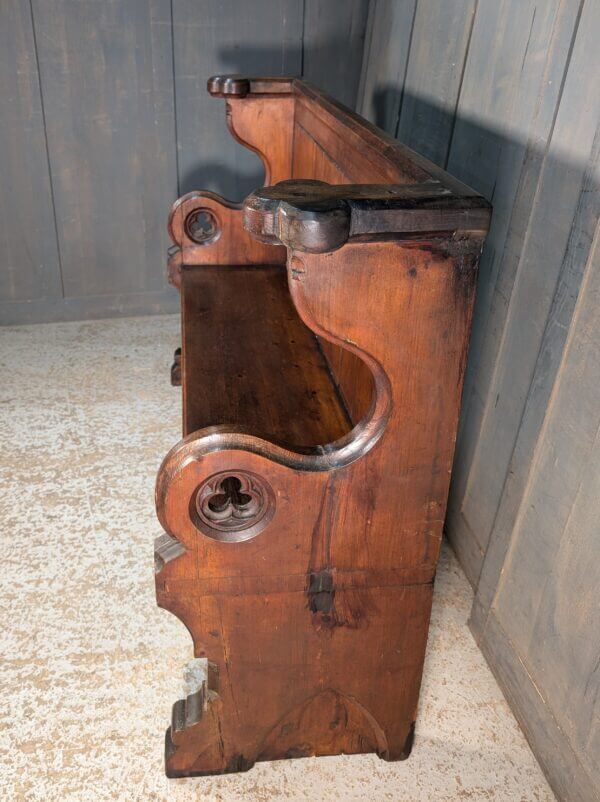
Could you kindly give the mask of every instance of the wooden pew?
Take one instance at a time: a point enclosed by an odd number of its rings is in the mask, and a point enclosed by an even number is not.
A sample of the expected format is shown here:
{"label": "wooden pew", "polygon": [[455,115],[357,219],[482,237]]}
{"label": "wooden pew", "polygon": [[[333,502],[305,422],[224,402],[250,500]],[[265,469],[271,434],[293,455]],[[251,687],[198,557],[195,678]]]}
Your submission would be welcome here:
{"label": "wooden pew", "polygon": [[207,673],[175,707],[166,739],[166,774],[175,777],[247,770],[258,760],[372,751],[388,761],[406,758],[411,751],[435,576],[448,493],[480,251],[489,225],[490,205],[479,195],[305,82],[295,79],[218,76],[208,80],[209,93],[224,100],[231,135],[263,159],[266,185],[237,205],[209,192],[192,192],[175,202],[169,224],[174,246],[169,259],[169,277],[181,291],[182,349],[173,378],[183,386],[183,438],[167,455],[157,475],[157,513],[165,532],[155,543],[157,603],[179,617],[192,635],[195,657],[207,659]]}

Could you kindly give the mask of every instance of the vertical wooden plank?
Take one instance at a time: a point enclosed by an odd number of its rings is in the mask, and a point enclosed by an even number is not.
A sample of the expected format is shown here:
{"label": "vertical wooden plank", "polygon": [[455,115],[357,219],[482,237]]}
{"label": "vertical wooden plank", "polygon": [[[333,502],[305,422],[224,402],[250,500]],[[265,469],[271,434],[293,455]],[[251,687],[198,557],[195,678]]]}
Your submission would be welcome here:
{"label": "vertical wooden plank", "polygon": [[304,21],[304,49],[303,76],[343,103],[351,108],[355,107],[360,78],[369,4],[368,0],[305,0]]}
{"label": "vertical wooden plank", "polygon": [[511,166],[500,161],[503,147],[512,143],[523,145],[527,139],[543,72],[546,53],[559,0],[550,0],[542,7],[534,0],[502,0],[496,3],[480,3],[477,9],[457,110],[457,119],[448,160],[448,169],[452,174],[468,183],[488,198],[497,198],[495,187],[501,177],[501,168]]}
{"label": "vertical wooden plank", "polygon": [[362,98],[359,112],[372,122],[391,134],[395,134],[402,100],[402,95],[409,52],[416,5],[416,0],[373,0],[369,23],[370,37],[368,44],[369,55],[363,66],[363,74],[361,78],[361,92]]}
{"label": "vertical wooden plank", "polygon": [[41,81],[45,109],[50,162],[66,297],[75,297],[156,291],[165,287],[164,254],[168,244],[163,223],[165,212],[176,195],[172,81],[172,61],[169,0],[110,0],[84,3],[73,0],[34,0],[33,7],[37,36]]}
{"label": "vertical wooden plank", "polygon": [[[600,406],[597,401],[600,384],[600,349],[597,333],[600,278],[600,251],[597,241],[588,266],[586,277],[553,394],[546,412],[544,425],[512,532],[511,541],[492,605],[500,622],[506,629],[521,654],[544,647],[533,642],[540,603],[549,583],[560,581],[565,564],[558,562],[557,557],[566,528],[572,525],[572,513],[582,484],[589,473],[600,422]],[[585,592],[586,583],[573,587],[573,596]],[[554,634],[564,636],[568,634],[566,630]]]}
{"label": "vertical wooden plank", "polygon": [[259,158],[233,140],[226,126],[223,102],[211,98],[206,92],[206,80],[217,73],[241,73],[251,75],[299,75],[302,70],[302,4],[291,0],[284,0],[275,4],[267,0],[241,4],[232,0],[207,0],[201,4],[191,0],[173,0],[173,27],[179,182],[181,193],[197,189],[213,190],[233,200],[240,200],[264,181],[264,171]]}
{"label": "vertical wooden plank", "polygon": [[[599,103],[590,103],[591,86],[581,77],[587,74],[591,82],[600,72],[600,54],[593,44],[595,32],[600,24],[600,6],[588,4],[579,28],[558,111],[544,159],[527,233],[520,255],[490,382],[486,389],[484,414],[462,509],[471,526],[487,543],[501,495],[549,314],[586,175],[598,123]],[[480,382],[478,392],[483,398],[483,388]],[[575,118],[578,122],[577,128],[571,123]],[[494,453],[494,460],[489,460],[489,453]]]}
{"label": "vertical wooden plank", "polygon": [[538,687],[532,683],[530,674],[501,625],[491,614],[483,637],[479,640],[479,644],[519,723],[559,802],[599,802],[598,784],[582,764],[566,733],[559,727]]}
{"label": "vertical wooden plank", "polygon": [[456,0],[450,3],[440,3],[436,0],[419,0],[416,9],[411,46],[406,73],[400,117],[396,135],[405,144],[413,148],[442,167],[446,165],[466,56],[474,19],[476,0]]}
{"label": "vertical wooden plank", "polygon": [[[480,518],[464,505],[470,477],[476,479],[475,456],[486,410],[493,412],[497,394],[490,394],[490,383],[505,327],[506,315],[528,224],[537,197],[547,139],[551,134],[561,94],[562,78],[568,60],[569,48],[578,19],[579,0],[563,0],[539,6],[518,3],[512,14],[507,4],[479,5],[475,20],[448,166],[468,180],[478,171],[480,187],[495,204],[492,225],[482,259],[461,424],[457,445],[456,466],[449,507],[449,531],[454,542],[475,535],[482,559],[489,533]],[[497,508],[503,480],[500,463],[493,460],[489,466],[491,470],[499,467],[493,491],[478,503],[480,509],[486,508],[492,516]],[[499,445],[511,449],[514,439]]]}
{"label": "vertical wooden plank", "polygon": [[546,322],[544,333],[515,446],[511,459],[498,511],[496,515],[478,585],[473,617],[476,627],[482,628],[492,602],[531,472],[537,445],[563,356],[563,351],[571,325],[584,273],[589,264],[597,256],[600,209],[600,198],[597,191],[598,173],[600,166],[600,130],[599,126],[584,180],[550,313]]}
{"label": "vertical wooden plank", "polygon": [[45,138],[43,113],[38,78],[34,36],[29,4],[18,0],[6,0],[0,4],[0,245],[1,252],[0,293],[1,301],[17,301],[60,297],[62,290]]}
{"label": "vertical wooden plank", "polygon": [[[600,770],[597,760],[600,729],[597,704],[600,697],[600,597],[597,592],[598,580],[597,562],[589,556],[598,554],[597,535],[600,514],[600,419],[595,418],[596,430],[586,441],[589,451],[581,460],[581,479],[554,557],[551,573],[543,586],[525,659],[536,677],[540,678],[551,710],[563,729],[567,733],[582,761],[600,789]],[[558,435],[552,446],[553,455],[559,454],[561,463],[574,463],[583,456],[576,453],[568,427],[573,421],[582,435],[581,413],[593,406],[588,402],[599,399],[596,389],[600,384],[600,355],[589,351],[592,342],[581,343],[581,355],[585,358],[583,391],[571,410],[557,409],[557,415],[563,416]],[[596,360],[594,377],[589,372],[592,361]],[[598,332],[592,330],[597,351]],[[594,300],[600,305],[600,293]],[[542,473],[540,483],[548,478]],[[600,258],[596,267],[600,273]],[[594,420],[592,411],[589,422]],[[589,383],[594,378],[596,385]],[[563,497],[562,506],[567,506]]]}
{"label": "vertical wooden plank", "polygon": [[[521,186],[515,203],[505,249],[503,270],[498,279],[489,320],[503,328],[498,350],[489,356],[491,381],[468,489],[470,521],[489,515],[493,523],[477,591],[472,621],[486,651],[501,668],[509,664],[523,666],[522,674],[507,672],[503,679],[508,696],[518,700],[527,726],[534,709],[526,700],[543,699],[536,707],[541,717],[528,730],[530,739],[561,799],[591,800],[600,784],[597,756],[600,740],[598,724],[600,616],[597,593],[598,475],[600,358],[599,345],[600,240],[598,184],[600,161],[600,103],[593,89],[600,65],[595,39],[600,22],[600,6],[585,2],[566,58],[565,76],[546,147],[541,154],[533,153],[523,172],[528,181],[534,176],[533,187]],[[478,512],[473,516],[474,500],[481,489]],[[560,756],[552,751],[563,740]],[[498,512],[490,507],[500,497]],[[520,215],[529,206],[525,222]],[[555,768],[567,761],[560,774]]]}
{"label": "vertical wooden plank", "polygon": [[600,770],[593,747],[597,732],[597,700],[600,694],[600,600],[598,596],[598,523],[600,512],[598,485],[600,478],[600,347],[598,310],[600,306],[600,231],[598,227],[561,366],[528,485],[512,535],[511,542],[492,607],[494,617],[506,633],[535,686],[539,689],[559,727],[565,732],[597,789],[600,785]]}
{"label": "vertical wooden plank", "polygon": [[369,0],[366,25],[365,28],[365,38],[361,63],[361,69],[356,101],[356,109],[360,114],[365,104],[365,96],[367,88],[366,83],[367,74],[369,66],[376,57],[376,53],[372,51],[373,37],[377,5],[376,0]]}

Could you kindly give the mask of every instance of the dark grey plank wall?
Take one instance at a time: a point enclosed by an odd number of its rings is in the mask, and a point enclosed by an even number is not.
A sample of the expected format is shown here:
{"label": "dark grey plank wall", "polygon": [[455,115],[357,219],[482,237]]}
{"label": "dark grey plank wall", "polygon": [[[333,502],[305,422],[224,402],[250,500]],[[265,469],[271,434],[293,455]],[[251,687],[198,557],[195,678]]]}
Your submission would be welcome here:
{"label": "dark grey plank wall", "polygon": [[600,611],[598,596],[600,553],[598,435],[600,424],[600,298],[598,161],[600,97],[598,92],[600,5],[596,0],[486,0],[439,3],[434,0],[375,0],[370,8],[358,110],[483,193],[495,204],[492,228],[484,251],[446,530],[476,592],[471,624],[560,799],[600,800],[600,670]]}
{"label": "dark grey plank wall", "polygon": [[164,253],[168,245],[164,225],[156,225],[174,197],[175,151],[173,118],[172,59],[169,0],[105,0],[101,4],[74,0],[33,0],[32,4],[45,115],[46,130],[65,298],[71,299],[165,293],[164,272],[156,270],[157,255]]}
{"label": "dark grey plank wall", "polygon": [[304,27],[304,52],[303,73],[306,79],[326,90],[343,103],[352,108],[355,107],[360,77],[369,4],[363,0],[345,0],[342,15],[338,4],[329,0],[310,0],[305,4]]}
{"label": "dark grey plank wall", "polygon": [[177,295],[165,282],[166,218],[171,203],[180,193],[199,188],[212,189],[232,199],[240,199],[263,180],[259,159],[236,143],[227,132],[223,104],[208,97],[205,88],[207,76],[222,71],[252,74],[303,74],[351,106],[356,102],[369,0],[255,0],[251,3],[217,0],[8,0],[0,4],[0,185],[2,250],[0,274],[0,325],[177,310]]}
{"label": "dark grey plank wall", "polygon": [[0,2],[0,224],[3,268],[0,272],[0,299],[11,304],[47,298],[53,299],[61,296],[61,282],[44,127],[44,121],[37,66],[35,41],[29,4],[16,0]]}

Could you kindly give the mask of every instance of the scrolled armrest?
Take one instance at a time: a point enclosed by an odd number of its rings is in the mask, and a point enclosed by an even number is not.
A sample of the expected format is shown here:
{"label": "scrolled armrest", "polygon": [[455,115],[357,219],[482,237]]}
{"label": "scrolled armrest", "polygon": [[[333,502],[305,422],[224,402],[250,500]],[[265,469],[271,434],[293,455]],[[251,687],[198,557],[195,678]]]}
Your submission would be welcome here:
{"label": "scrolled armrest", "polygon": [[244,227],[262,242],[283,244],[294,250],[316,253],[334,251],[351,239],[371,239],[413,237],[420,235],[463,233],[475,239],[482,239],[487,232],[491,210],[490,204],[482,197],[475,195],[455,195],[441,183],[433,181],[420,184],[388,184],[333,185],[315,180],[288,180],[253,192],[244,202]]}

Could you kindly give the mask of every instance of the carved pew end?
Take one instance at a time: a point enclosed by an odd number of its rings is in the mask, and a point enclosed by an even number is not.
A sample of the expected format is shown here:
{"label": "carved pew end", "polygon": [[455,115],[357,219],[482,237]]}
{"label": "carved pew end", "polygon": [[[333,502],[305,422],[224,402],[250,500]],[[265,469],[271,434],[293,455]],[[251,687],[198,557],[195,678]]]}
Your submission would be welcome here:
{"label": "carved pew end", "polygon": [[245,771],[257,761],[340,754],[375,753],[385,760],[405,760],[411,753],[436,569],[450,479],[479,256],[489,224],[490,207],[482,197],[300,80],[217,76],[208,80],[210,94],[225,101],[231,134],[263,159],[267,184],[236,205],[210,192],[190,192],[175,203],[170,218],[169,278],[181,292],[183,337],[170,374],[174,386],[182,383],[183,437],[166,456],[157,476],[156,507],[165,534],[155,541],[155,576],[157,603],[180,618],[192,637],[196,659],[209,663],[175,704],[165,743],[166,775],[178,777]]}

